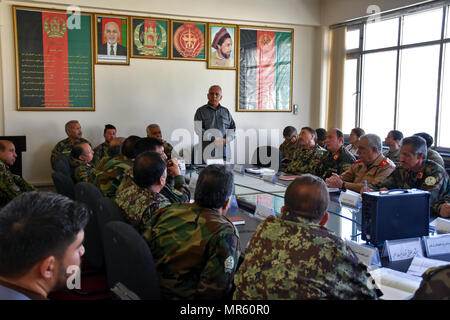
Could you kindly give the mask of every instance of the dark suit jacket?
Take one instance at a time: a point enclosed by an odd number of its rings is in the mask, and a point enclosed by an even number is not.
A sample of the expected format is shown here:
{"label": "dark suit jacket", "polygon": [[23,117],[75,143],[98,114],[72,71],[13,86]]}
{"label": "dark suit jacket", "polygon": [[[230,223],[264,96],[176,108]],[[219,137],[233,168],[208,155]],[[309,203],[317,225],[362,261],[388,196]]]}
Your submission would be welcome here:
{"label": "dark suit jacket", "polygon": [[[123,45],[117,44],[117,48],[116,53],[117,56],[127,56],[127,51],[126,47],[121,46]],[[107,45],[106,43],[101,45],[98,48],[98,54],[108,55],[107,54]]]}

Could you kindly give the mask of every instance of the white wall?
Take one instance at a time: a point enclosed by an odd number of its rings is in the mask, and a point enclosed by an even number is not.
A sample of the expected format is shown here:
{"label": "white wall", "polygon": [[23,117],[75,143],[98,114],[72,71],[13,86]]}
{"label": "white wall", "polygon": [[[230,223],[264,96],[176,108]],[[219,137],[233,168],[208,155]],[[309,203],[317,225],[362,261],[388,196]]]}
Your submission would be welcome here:
{"label": "white wall", "polygon": [[[50,153],[54,145],[65,137],[64,124],[70,119],[78,119],[82,125],[83,135],[95,145],[101,143],[104,124],[113,123],[118,129],[118,135],[125,136],[132,134],[145,136],[145,127],[154,121],[161,125],[164,138],[170,140],[170,135],[175,129],[184,128],[193,132],[193,118],[196,108],[207,102],[206,93],[211,84],[221,84],[223,91],[222,104],[230,109],[238,127],[246,130],[251,128],[282,129],[288,125],[299,127],[307,125],[317,126],[320,83],[320,58],[317,54],[318,23],[320,19],[319,0],[291,0],[275,1],[267,0],[227,1],[226,8],[219,0],[135,1],[100,0],[90,1],[47,1],[41,7],[65,9],[63,5],[49,5],[50,2],[80,5],[85,12],[105,12],[138,16],[159,14],[169,18],[195,18],[205,22],[212,21],[242,24],[268,25],[294,27],[294,46],[293,103],[300,106],[300,114],[284,113],[253,113],[235,112],[236,90],[236,72],[227,70],[208,70],[205,62],[140,59],[131,59],[130,66],[115,66],[95,65],[95,92],[96,112],[47,111],[16,111],[16,98],[13,26],[11,5],[25,3],[12,1],[0,2],[0,80],[4,88],[0,106],[5,125],[0,128],[3,135],[27,135],[27,152],[23,154],[23,175],[29,182],[37,184],[51,182]],[[279,145],[280,141],[272,141],[273,145]]]}

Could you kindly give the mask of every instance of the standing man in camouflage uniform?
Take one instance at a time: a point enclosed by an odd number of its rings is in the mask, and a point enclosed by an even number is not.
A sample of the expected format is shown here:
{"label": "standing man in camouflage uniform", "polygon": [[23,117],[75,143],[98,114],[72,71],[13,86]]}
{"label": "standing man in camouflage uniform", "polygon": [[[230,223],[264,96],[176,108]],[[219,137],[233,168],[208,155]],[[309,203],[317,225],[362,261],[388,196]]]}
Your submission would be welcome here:
{"label": "standing man in camouflage uniform", "polygon": [[286,168],[293,159],[296,149],[299,148],[299,142],[298,138],[297,131],[294,127],[290,126],[288,126],[284,128],[283,132],[283,136],[285,140],[283,142],[279,147],[279,150],[281,154],[282,168]]}
{"label": "standing man in camouflage uniform", "polygon": [[115,137],[116,139],[116,129],[113,125],[109,124],[106,124],[104,130],[104,135],[105,141],[101,144],[94,148],[94,157],[93,161],[94,165],[97,165],[102,158],[108,154],[108,150],[111,142]]}
{"label": "standing man in camouflage uniform", "polygon": [[235,227],[225,216],[231,201],[231,197],[233,189],[233,173],[224,165],[210,165],[200,172],[196,187],[194,203],[175,204],[161,209],[154,213],[143,237],[148,241],[155,263],[159,278],[162,296],[166,299],[221,299],[230,297],[232,293],[233,279],[241,252],[238,233]]}
{"label": "standing man in camouflage uniform", "polygon": [[389,150],[385,151],[384,151],[383,155],[387,158],[391,159],[394,163],[396,163],[400,162],[400,145],[401,141],[403,138],[403,134],[401,131],[395,130],[391,130],[388,134],[386,138],[385,137],[384,145],[389,147]]}
{"label": "standing man in camouflage uniform", "polygon": [[17,157],[14,144],[10,141],[6,140],[0,140],[0,208],[2,208],[9,202],[14,198],[24,192],[31,191],[36,191],[36,189],[21,177],[17,175],[11,173],[8,166],[12,166],[15,162]]}
{"label": "standing man in camouflage uniform", "polygon": [[341,130],[334,128],[327,131],[326,136],[326,147],[328,151],[324,154],[320,161],[315,174],[323,179],[330,177],[334,173],[339,175],[349,169],[356,160],[354,156],[344,148],[344,136]]}
{"label": "standing man in camouflage uniform", "polygon": [[147,137],[151,138],[155,138],[160,140],[163,142],[164,148],[164,152],[169,160],[173,157],[176,157],[176,152],[173,152],[173,146],[169,143],[166,140],[162,139],[162,135],[160,127],[158,124],[150,124],[146,129],[147,133]]}
{"label": "standing man in camouflage uniform", "polygon": [[[412,136],[403,139],[401,149],[400,163],[389,177],[374,186],[370,186],[369,191],[372,189],[378,190],[399,189],[406,189],[415,188],[431,192],[430,200],[431,210],[431,217],[436,217],[440,214],[436,210],[435,203],[441,198],[445,196],[445,192],[448,192],[449,177],[445,171],[445,169],[433,161],[427,160],[427,149],[426,142],[422,137],[416,136]],[[362,191],[368,191],[363,188]]]}
{"label": "standing man in camouflage uniform", "polygon": [[159,209],[171,204],[167,198],[159,193],[164,187],[167,175],[166,164],[159,154],[155,152],[143,152],[135,160],[133,168],[134,180],[131,185],[124,189],[116,196],[115,201],[125,214],[125,220],[133,226],[139,233],[143,232],[145,226],[152,216],[152,213]]}
{"label": "standing man in camouflage uniform", "polygon": [[244,261],[236,274],[235,279],[236,290],[234,295],[234,299],[260,299],[264,300],[285,299],[376,299],[376,292],[368,287],[369,280],[367,274],[367,269],[358,259],[351,249],[337,236],[324,227],[328,219],[327,207],[329,202],[329,196],[325,183],[319,178],[309,174],[305,174],[292,182],[286,190],[285,197],[285,205],[282,209],[280,217],[271,216],[265,219],[257,228],[249,244]]}
{"label": "standing man in camouflage uniform", "polygon": [[95,176],[96,172],[92,163],[93,155],[94,153],[91,147],[88,143],[81,142],[74,145],[72,149],[71,154],[70,164],[72,169],[73,175],[73,180],[76,182],[92,182]]}
{"label": "standing man in camouflage uniform", "polygon": [[51,155],[51,165],[54,169],[54,162],[57,155],[63,155],[69,157],[71,152],[72,148],[76,142],[83,142],[87,143],[91,145],[86,139],[82,138],[82,132],[80,123],[76,120],[72,120],[67,122],[65,126],[65,130],[68,137],[66,139],[59,141],[53,149]]}
{"label": "standing man in camouflage uniform", "polygon": [[302,127],[298,140],[299,142],[299,148],[295,152],[291,164],[287,167],[286,172],[291,173],[298,175],[305,173],[315,173],[317,167],[319,162],[326,150],[315,144],[316,138],[316,131],[309,127]]}
{"label": "standing man in camouflage uniform", "polygon": [[341,176],[334,174],[325,180],[328,187],[335,188],[348,189],[359,193],[366,182],[370,184],[375,184],[382,181],[394,171],[396,165],[389,159],[388,159],[381,154],[381,140],[376,134],[367,134],[360,137],[358,144],[358,148],[357,152],[359,159],[347,170]]}

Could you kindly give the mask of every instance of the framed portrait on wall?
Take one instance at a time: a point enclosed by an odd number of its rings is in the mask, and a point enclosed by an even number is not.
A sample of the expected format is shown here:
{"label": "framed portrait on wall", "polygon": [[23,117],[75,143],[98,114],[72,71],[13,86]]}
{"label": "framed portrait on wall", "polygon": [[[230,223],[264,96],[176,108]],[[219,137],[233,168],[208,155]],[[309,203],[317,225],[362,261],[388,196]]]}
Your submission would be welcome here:
{"label": "framed portrait on wall", "polygon": [[293,59],[293,39],[294,33],[293,29],[260,27],[248,26],[239,26],[239,39],[237,88],[238,92],[236,106],[237,111],[250,111],[254,112],[263,111],[292,112],[292,81]]}
{"label": "framed portrait on wall", "polygon": [[211,69],[225,69],[236,70],[236,51],[237,25],[209,24],[208,26],[208,62],[207,67]]}
{"label": "framed portrait on wall", "polygon": [[168,59],[169,57],[169,38],[170,40],[169,20],[167,19],[144,18],[140,17],[131,17],[131,23],[132,57],[137,58]]}
{"label": "framed portrait on wall", "polygon": [[206,23],[190,21],[181,21],[171,20],[171,31],[172,35],[171,40],[171,59],[189,60],[202,61],[206,61],[206,46],[205,44],[207,32]]}
{"label": "framed portrait on wall", "polygon": [[12,6],[13,14],[16,69],[17,111],[95,111],[93,46],[93,15],[86,13],[69,13],[59,10],[31,7]]}
{"label": "framed portrait on wall", "polygon": [[96,64],[108,64],[129,65],[129,59],[130,55],[129,50],[129,20],[127,16],[107,15],[99,15],[95,14],[95,32]]}

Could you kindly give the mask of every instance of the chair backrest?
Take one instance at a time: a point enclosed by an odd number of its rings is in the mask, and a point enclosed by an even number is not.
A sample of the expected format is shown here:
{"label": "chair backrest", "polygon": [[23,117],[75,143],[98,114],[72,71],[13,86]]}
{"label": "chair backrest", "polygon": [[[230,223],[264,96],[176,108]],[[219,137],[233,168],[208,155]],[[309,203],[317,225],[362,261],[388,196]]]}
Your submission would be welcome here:
{"label": "chair backrest", "polygon": [[74,183],[71,177],[64,174],[60,172],[54,172],[52,173],[52,177],[55,187],[57,193],[61,194],[70,198],[71,199],[75,199],[74,192]]}
{"label": "chair backrest", "polygon": [[97,206],[97,202],[104,196],[96,186],[91,183],[85,182],[78,182],[74,188],[75,200],[84,203],[92,210],[92,214],[84,230],[85,234],[84,246],[86,250],[85,253],[85,257],[90,266],[96,268],[102,268],[104,265],[104,258],[102,240],[96,212]]}
{"label": "chair backrest", "polygon": [[123,212],[121,208],[117,205],[115,201],[108,197],[104,197],[99,199],[97,203],[97,218],[99,227],[102,234],[103,234],[103,230],[106,224],[112,221],[118,221],[125,222],[123,216]]}
{"label": "chair backrest", "polygon": [[160,289],[158,277],[154,261],[149,246],[143,238],[131,225],[118,221],[113,221],[106,224],[103,231],[103,242],[105,253],[105,259],[108,283],[111,288],[119,281],[140,298],[144,300],[151,300],[160,299]]}
{"label": "chair backrest", "polygon": [[[251,159],[251,163],[261,167],[269,167],[277,172],[281,166],[281,155],[278,148],[270,146],[259,146],[255,151]],[[272,162],[272,158],[277,160]]]}
{"label": "chair backrest", "polygon": [[70,160],[68,156],[61,155],[57,155],[59,156],[56,156],[54,164],[54,170],[58,172],[60,172],[70,177],[72,176],[72,172],[70,164]]}

